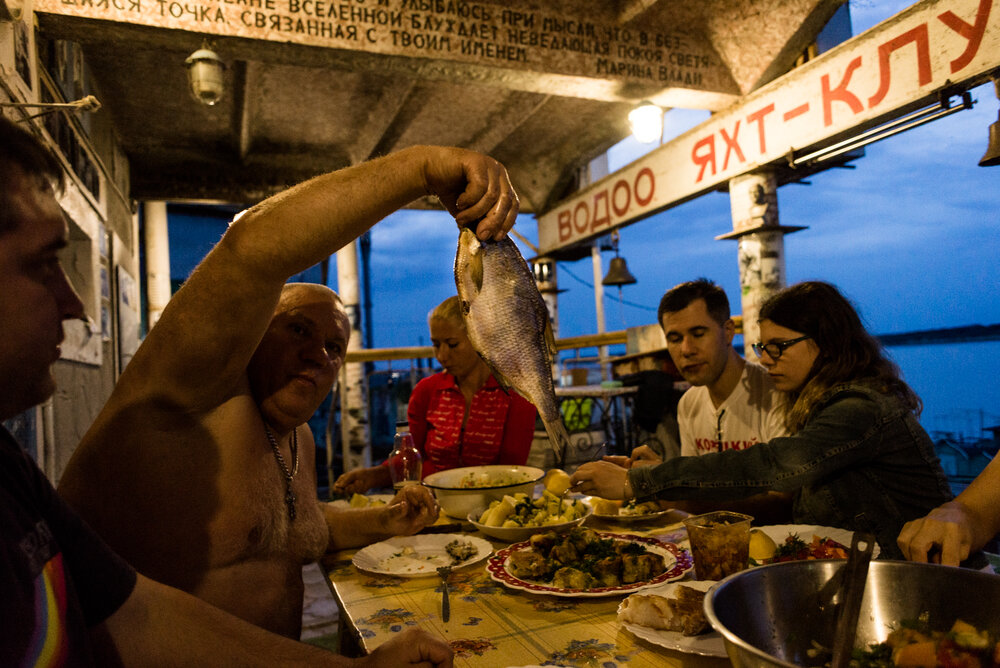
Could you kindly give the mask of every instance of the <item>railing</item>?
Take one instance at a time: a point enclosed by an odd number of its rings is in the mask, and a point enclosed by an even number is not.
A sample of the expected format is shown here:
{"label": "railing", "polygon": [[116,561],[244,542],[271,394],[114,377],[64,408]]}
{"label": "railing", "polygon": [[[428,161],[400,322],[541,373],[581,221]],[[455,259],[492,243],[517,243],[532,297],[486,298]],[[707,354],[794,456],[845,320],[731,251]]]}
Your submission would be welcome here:
{"label": "railing", "polygon": [[[346,363],[358,363],[426,358],[434,358],[433,348],[429,346],[364,349],[348,351],[346,358]],[[627,332],[623,330],[611,332],[571,337],[556,340],[555,345],[557,351],[577,349],[627,343]]]}
{"label": "railing", "polygon": [[[432,346],[414,346],[409,347],[362,349],[347,351],[346,363],[359,363],[390,362],[410,359],[411,372],[413,367],[412,360],[434,358]],[[621,330],[611,332],[558,339],[555,343],[556,351],[576,350],[627,343],[627,331]],[[339,445],[343,453],[348,447],[346,443],[334,444],[332,419],[327,424],[325,437],[327,453],[327,470],[329,478],[333,480],[334,453]],[[589,358],[582,358],[578,356],[561,361],[570,364],[589,361]],[[346,384],[346,368],[341,373],[341,382]],[[343,401],[343,396],[339,394],[333,397],[334,402]],[[341,403],[341,415],[345,414],[345,406]],[[333,415],[333,406],[329,414]]]}

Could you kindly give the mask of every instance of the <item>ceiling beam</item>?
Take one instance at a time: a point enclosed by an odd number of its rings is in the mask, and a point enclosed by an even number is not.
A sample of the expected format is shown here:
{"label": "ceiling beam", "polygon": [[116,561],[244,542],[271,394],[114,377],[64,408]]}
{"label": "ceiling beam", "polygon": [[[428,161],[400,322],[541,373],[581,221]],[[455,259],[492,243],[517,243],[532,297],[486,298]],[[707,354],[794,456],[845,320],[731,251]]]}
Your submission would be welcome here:
{"label": "ceiling beam", "polygon": [[250,152],[252,140],[253,96],[250,92],[256,89],[251,79],[253,64],[240,60],[233,64],[233,96],[236,103],[235,107],[234,120],[236,127],[237,145],[237,152],[240,160],[244,161]]}
{"label": "ceiling beam", "polygon": [[621,25],[627,25],[641,15],[654,6],[658,4],[661,0],[625,0],[622,4],[622,8],[619,10],[618,21]]}
{"label": "ceiling beam", "polygon": [[[527,3],[514,3],[511,10],[531,21],[530,29],[504,25],[503,12],[494,10],[490,22],[457,22],[493,36],[489,39],[466,39],[453,35],[445,52],[394,45],[407,30],[379,30],[375,46],[363,40],[337,44],[238,25],[239,20],[208,25],[115,10],[114,3],[65,3],[60,0],[37,0],[36,9],[47,33],[80,43],[90,40],[107,41],[112,32],[118,41],[133,39],[153,49],[158,41],[175,49],[189,40],[188,48],[196,49],[207,35],[223,59],[240,59],[412,76],[423,80],[473,83],[543,94],[559,91],[559,95],[614,102],[630,102],[655,97],[661,105],[719,109],[733,102],[737,89],[727,69],[701,37],[700,26],[679,27],[660,11],[645,27],[652,42],[643,47],[621,31],[612,3],[589,3],[573,15],[558,14],[549,9],[531,9]],[[220,11],[243,6],[219,4]]]}
{"label": "ceiling beam", "polygon": [[400,79],[385,87],[374,106],[368,113],[364,127],[358,134],[352,153],[352,160],[357,163],[379,156],[378,147],[386,143],[391,129],[398,122],[398,117],[407,100],[413,95],[416,83],[411,80],[404,80]]}
{"label": "ceiling beam", "polygon": [[483,153],[490,154],[494,153],[497,147],[520,126],[534,116],[549,101],[550,97],[533,95],[517,92],[509,94],[501,115],[493,115],[471,142],[469,148]]}

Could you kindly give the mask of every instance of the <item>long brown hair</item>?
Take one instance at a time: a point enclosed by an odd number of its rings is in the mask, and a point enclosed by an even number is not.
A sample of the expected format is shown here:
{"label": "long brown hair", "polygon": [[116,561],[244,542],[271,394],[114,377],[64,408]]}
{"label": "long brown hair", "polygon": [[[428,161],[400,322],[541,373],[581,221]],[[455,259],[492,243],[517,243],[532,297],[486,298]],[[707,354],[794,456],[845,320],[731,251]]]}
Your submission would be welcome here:
{"label": "long brown hair", "polygon": [[820,349],[804,387],[790,393],[786,423],[792,434],[801,429],[815,404],[824,393],[836,385],[848,382],[864,383],[881,393],[895,396],[910,410],[918,415],[922,407],[920,399],[901,378],[898,366],[887,358],[880,343],[868,333],[854,307],[833,285],[818,280],[800,283],[782,290],[765,301],[760,310],[760,318],[809,336]]}

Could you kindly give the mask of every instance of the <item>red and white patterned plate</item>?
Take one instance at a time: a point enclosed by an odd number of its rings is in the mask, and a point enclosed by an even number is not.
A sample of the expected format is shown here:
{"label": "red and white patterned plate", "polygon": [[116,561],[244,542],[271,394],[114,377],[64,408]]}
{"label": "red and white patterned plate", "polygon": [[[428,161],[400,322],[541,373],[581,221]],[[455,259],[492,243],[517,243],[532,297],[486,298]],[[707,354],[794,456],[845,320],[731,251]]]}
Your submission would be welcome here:
{"label": "red and white patterned plate", "polygon": [[601,587],[589,589],[570,589],[554,587],[545,583],[520,579],[509,572],[507,562],[512,553],[532,549],[529,541],[517,543],[498,551],[488,559],[486,567],[492,578],[510,588],[536,593],[550,594],[561,597],[597,597],[632,593],[646,588],[682,578],[694,566],[690,552],[673,543],[667,543],[654,538],[632,535],[598,532],[599,538],[643,545],[649,552],[661,555],[664,559],[666,570],[650,580],[610,587]]}

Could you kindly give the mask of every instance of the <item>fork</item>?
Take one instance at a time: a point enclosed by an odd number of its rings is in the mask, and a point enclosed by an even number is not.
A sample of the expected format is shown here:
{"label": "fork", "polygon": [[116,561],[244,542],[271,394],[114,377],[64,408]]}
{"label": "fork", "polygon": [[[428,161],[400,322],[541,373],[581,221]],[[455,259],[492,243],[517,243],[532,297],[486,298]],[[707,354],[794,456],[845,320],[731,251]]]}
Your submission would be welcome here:
{"label": "fork", "polygon": [[608,444],[606,440],[595,452],[591,457],[589,461],[597,461],[604,452]]}
{"label": "fork", "polygon": [[561,504],[567,499],[569,495],[580,483],[576,483],[578,484],[571,485],[564,490],[560,495],[559,499]]}
{"label": "fork", "polygon": [[443,622],[448,622],[450,617],[449,589],[448,580],[452,567],[450,566],[442,566],[437,568],[437,571],[441,578],[443,583],[443,592],[441,618]]}
{"label": "fork", "polygon": [[[597,461],[604,452],[608,444],[606,440],[602,445],[598,447],[594,454],[590,457],[588,461]],[[581,483],[576,483],[578,484],[572,485],[562,492],[560,496],[560,503],[566,500],[570,492],[574,490],[576,486]]]}

